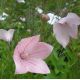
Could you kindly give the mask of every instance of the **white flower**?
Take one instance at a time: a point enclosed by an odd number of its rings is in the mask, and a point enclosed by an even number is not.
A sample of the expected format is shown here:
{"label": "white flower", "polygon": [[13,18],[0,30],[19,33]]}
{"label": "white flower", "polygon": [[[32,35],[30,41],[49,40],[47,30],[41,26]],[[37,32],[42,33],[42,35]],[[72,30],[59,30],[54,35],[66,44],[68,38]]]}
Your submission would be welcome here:
{"label": "white flower", "polygon": [[3,21],[7,18],[8,14],[4,12],[3,12],[1,16],[0,14],[0,21]]}
{"label": "white flower", "polygon": [[1,16],[0,17],[0,21],[4,21],[6,18]]}
{"label": "white flower", "polygon": [[3,16],[6,16],[7,18],[8,14],[4,12],[3,12]]}
{"label": "white flower", "polygon": [[31,32],[31,29],[27,29],[27,32]]}
{"label": "white flower", "polygon": [[17,0],[18,3],[25,3],[25,0]]}
{"label": "white flower", "polygon": [[10,42],[12,41],[13,35],[15,30],[13,29],[9,29],[8,31],[3,29],[0,29],[0,39],[5,41]]}
{"label": "white flower", "polygon": [[26,18],[24,17],[20,17],[20,20],[23,22],[27,21],[26,20]]}
{"label": "white flower", "polygon": [[49,13],[47,14],[50,19],[46,22],[52,25],[56,22],[58,22],[59,19],[61,19],[61,17],[53,14],[51,13]]}
{"label": "white flower", "polygon": [[41,13],[42,15],[43,11],[41,8],[37,7],[35,8],[40,15]]}

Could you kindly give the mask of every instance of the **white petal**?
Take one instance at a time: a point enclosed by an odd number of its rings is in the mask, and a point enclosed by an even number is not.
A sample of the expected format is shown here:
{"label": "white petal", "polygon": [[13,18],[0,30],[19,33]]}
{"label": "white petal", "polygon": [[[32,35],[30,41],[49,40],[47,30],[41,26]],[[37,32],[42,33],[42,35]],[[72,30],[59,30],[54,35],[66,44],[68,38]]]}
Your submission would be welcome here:
{"label": "white petal", "polygon": [[0,21],[4,21],[8,15],[7,13],[3,12],[1,16],[0,14]]}
{"label": "white petal", "polygon": [[7,18],[8,14],[4,12],[3,12],[3,16],[6,16]]}
{"label": "white petal", "polygon": [[47,23],[50,23],[48,24],[52,25],[59,21],[60,18],[61,20],[61,17],[53,14],[54,13],[50,13],[46,14],[48,15],[50,19],[49,19]]}
{"label": "white petal", "polygon": [[25,3],[25,0],[17,0],[18,3]]}
{"label": "white petal", "polygon": [[38,13],[42,14],[43,12],[43,10],[38,7],[36,8],[34,9],[36,9]]}
{"label": "white petal", "polygon": [[24,17],[20,17],[20,20],[23,22],[27,21],[26,20],[26,18]]}
{"label": "white petal", "polygon": [[0,21],[3,21],[7,18],[5,17],[0,16]]}

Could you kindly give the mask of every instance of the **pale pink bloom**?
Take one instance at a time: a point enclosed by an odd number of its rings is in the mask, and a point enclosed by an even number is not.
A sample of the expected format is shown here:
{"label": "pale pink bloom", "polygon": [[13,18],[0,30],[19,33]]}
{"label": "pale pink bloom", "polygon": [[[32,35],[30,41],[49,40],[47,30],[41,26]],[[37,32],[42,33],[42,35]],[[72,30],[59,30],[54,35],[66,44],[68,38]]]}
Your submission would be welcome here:
{"label": "pale pink bloom", "polygon": [[78,35],[78,25],[80,25],[80,17],[78,16],[74,13],[68,13],[68,15],[66,17],[62,18],[56,23],[54,25],[53,30],[57,40],[64,48],[68,45],[70,38],[72,38],[76,39]]}
{"label": "pale pink bloom", "polygon": [[11,42],[13,37],[14,33],[15,30],[13,29],[9,29],[8,31],[4,29],[0,29],[0,39],[8,42]]}
{"label": "pale pink bloom", "polygon": [[40,38],[40,36],[38,35],[36,36],[34,36],[27,38],[22,39],[18,44],[15,49],[13,57],[15,64],[16,67],[15,74],[21,74],[30,72],[33,73],[47,74],[51,72],[50,71],[47,65],[43,60],[47,58],[50,54],[52,52],[53,48],[52,46],[44,42],[39,42]]}

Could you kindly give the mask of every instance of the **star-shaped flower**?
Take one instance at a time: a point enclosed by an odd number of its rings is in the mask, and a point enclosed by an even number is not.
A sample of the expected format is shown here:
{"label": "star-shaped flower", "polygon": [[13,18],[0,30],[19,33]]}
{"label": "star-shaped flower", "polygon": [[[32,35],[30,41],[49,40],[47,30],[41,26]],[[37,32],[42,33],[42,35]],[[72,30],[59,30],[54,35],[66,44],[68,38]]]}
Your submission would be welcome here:
{"label": "star-shaped flower", "polygon": [[40,38],[40,36],[38,35],[36,36],[34,36],[22,39],[18,44],[15,49],[14,52],[13,58],[15,63],[16,68],[15,73],[18,74],[29,73],[27,72],[35,73],[46,74],[50,73],[50,71],[47,64],[44,62],[44,58],[45,59],[49,56],[53,49],[54,48],[50,45],[44,42],[39,42]]}

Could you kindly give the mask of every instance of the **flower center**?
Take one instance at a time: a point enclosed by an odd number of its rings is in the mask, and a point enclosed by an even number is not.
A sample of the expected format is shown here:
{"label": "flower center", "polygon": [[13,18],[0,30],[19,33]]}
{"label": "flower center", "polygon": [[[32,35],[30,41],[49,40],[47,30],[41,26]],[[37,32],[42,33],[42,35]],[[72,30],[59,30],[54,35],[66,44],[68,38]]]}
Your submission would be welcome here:
{"label": "flower center", "polygon": [[21,53],[20,55],[21,59],[23,59],[24,60],[25,58],[26,60],[29,55],[28,53]]}

